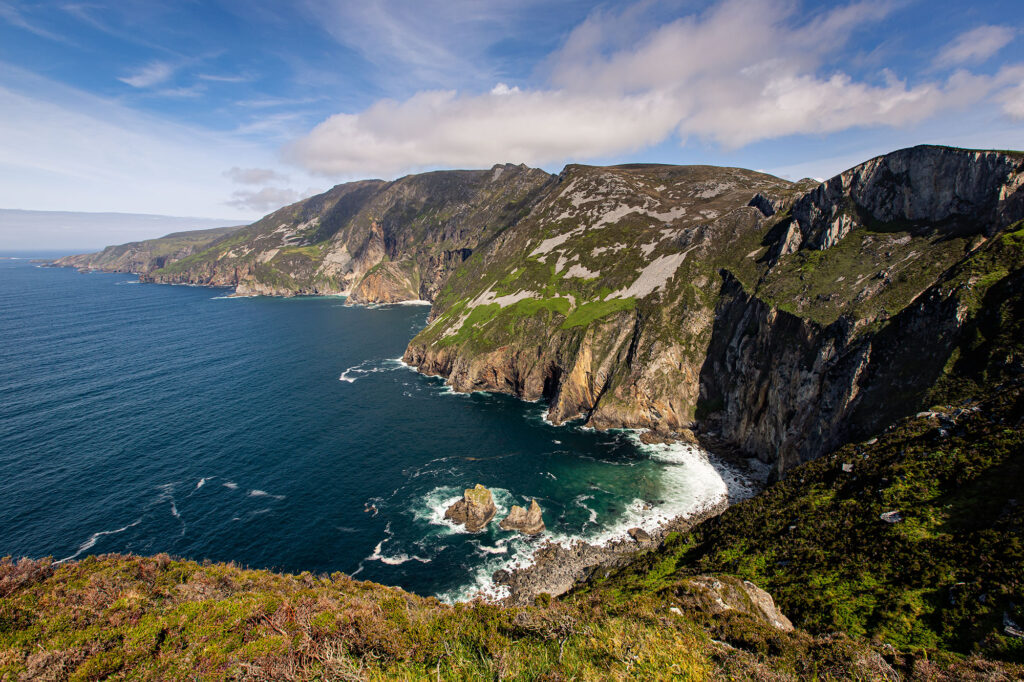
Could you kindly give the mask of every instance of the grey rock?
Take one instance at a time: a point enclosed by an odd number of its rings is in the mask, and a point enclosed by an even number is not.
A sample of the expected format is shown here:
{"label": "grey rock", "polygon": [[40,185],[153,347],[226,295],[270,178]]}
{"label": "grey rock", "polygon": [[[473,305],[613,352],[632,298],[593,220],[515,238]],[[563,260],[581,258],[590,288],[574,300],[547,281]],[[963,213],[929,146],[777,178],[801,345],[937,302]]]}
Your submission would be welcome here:
{"label": "grey rock", "polygon": [[499,523],[502,530],[515,530],[527,535],[537,535],[545,531],[545,525],[542,516],[542,510],[534,498],[527,509],[513,504],[509,514]]}

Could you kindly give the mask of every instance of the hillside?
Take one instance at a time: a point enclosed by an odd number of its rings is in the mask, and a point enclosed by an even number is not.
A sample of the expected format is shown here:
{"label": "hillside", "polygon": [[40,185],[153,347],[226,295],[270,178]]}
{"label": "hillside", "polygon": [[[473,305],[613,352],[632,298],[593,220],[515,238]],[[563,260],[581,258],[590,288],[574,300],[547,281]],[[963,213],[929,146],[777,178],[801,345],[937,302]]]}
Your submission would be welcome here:
{"label": "hillside", "polygon": [[439,287],[473,250],[516,221],[528,210],[534,197],[550,180],[548,173],[523,166],[501,165],[485,171],[445,171],[408,176],[392,182],[370,180],[343,184],[321,194],[279,210],[204,250],[144,275],[146,281],[234,286],[238,295],[283,295],[318,294],[347,295],[352,303],[432,300]]}
{"label": "hillside", "polygon": [[637,166],[606,168],[570,166],[528,217],[472,256],[437,295],[430,325],[411,341],[404,359],[425,373],[443,375],[456,390],[500,391],[550,402],[549,419],[556,423],[581,417],[587,426],[646,428],[668,438],[692,438],[692,430],[716,445],[759,457],[780,474],[853,438],[867,437],[927,404],[930,393],[950,368],[986,292],[1022,265],[1016,230],[1024,214],[1024,157],[1018,154],[917,146],[868,161],[818,186],[791,183],[749,171],[722,168]]}
{"label": "hillside", "polygon": [[161,268],[207,248],[237,231],[243,226],[236,226],[177,232],[158,238],[107,247],[98,253],[67,256],[54,261],[52,265],[64,267],[74,267],[84,271],[91,270],[145,274]]}

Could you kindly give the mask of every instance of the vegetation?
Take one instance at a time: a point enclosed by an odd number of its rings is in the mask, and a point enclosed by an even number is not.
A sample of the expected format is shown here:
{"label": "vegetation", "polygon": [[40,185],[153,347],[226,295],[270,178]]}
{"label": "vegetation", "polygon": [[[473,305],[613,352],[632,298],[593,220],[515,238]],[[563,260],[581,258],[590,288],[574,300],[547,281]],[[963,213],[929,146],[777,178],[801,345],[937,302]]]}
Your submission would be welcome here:
{"label": "vegetation", "polygon": [[1024,500],[1019,499],[1024,473],[1024,387],[1015,382],[983,400],[909,419],[868,443],[850,444],[825,457],[799,467],[760,496],[737,505],[689,535],[672,537],[662,548],[598,584],[593,590],[624,602],[639,594],[672,595],[690,575],[726,573],[748,579],[769,591],[794,623],[814,633],[842,631],[854,636],[875,638],[906,654],[925,655],[946,652],[1024,663],[1024,640],[1006,633],[1005,620],[1024,622]]}

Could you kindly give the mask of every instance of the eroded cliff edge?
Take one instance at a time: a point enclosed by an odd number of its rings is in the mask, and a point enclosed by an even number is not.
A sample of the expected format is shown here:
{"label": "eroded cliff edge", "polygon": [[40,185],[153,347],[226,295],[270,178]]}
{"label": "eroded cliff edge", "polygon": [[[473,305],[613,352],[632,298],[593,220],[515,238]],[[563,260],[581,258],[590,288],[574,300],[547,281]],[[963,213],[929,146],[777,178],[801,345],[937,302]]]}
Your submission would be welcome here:
{"label": "eroded cliff edge", "polygon": [[[981,325],[979,316],[1006,304],[1019,288],[1024,242],[1019,223],[1024,216],[1024,156],[926,146],[902,150],[868,161],[824,183],[792,183],[746,170],[702,167],[631,166],[607,168],[569,166],[529,215],[472,256],[438,294],[428,327],[411,342],[404,359],[424,373],[443,375],[456,390],[505,391],[529,400],[548,399],[553,423],[581,417],[590,426],[647,428],[670,435],[691,428],[774,465],[777,475],[852,438],[867,436],[953,392],[970,392],[972,383],[965,362],[1006,328],[1002,321]],[[986,372],[1020,372],[1020,357],[993,358]]]}

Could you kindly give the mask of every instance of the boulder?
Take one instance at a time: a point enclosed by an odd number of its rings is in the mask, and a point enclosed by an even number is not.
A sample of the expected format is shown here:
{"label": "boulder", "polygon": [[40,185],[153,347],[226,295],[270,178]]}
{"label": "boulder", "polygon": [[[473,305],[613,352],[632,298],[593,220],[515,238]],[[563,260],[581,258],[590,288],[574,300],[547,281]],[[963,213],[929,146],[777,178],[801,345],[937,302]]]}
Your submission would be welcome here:
{"label": "boulder", "polygon": [[534,498],[530,504],[528,510],[514,504],[508,515],[501,521],[500,526],[503,530],[515,530],[528,535],[536,535],[541,533],[546,529],[542,516],[542,510]]}
{"label": "boulder", "polygon": [[751,582],[728,576],[698,576],[684,581],[683,588],[680,593],[682,605],[687,609],[701,611],[715,616],[728,612],[744,614],[761,621],[780,631],[789,632],[794,629],[790,620],[778,610],[770,594]]}
{"label": "boulder", "polygon": [[628,529],[627,533],[638,543],[643,544],[651,541],[652,537],[644,530],[638,527]]}
{"label": "boulder", "polygon": [[446,510],[444,518],[452,520],[455,524],[464,524],[469,532],[477,532],[483,529],[489,523],[496,513],[496,509],[491,492],[478,483],[473,489],[465,489],[463,498],[454,503]]}

